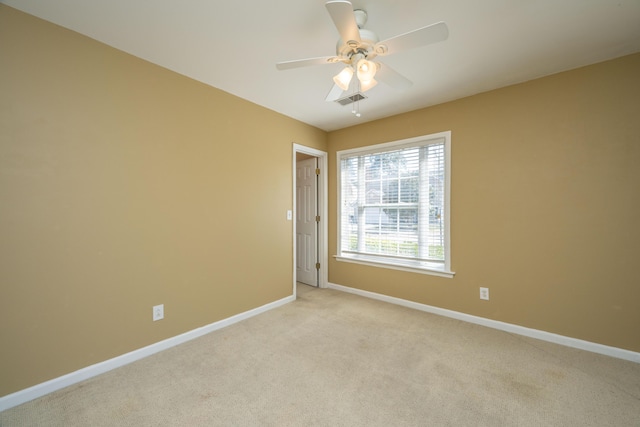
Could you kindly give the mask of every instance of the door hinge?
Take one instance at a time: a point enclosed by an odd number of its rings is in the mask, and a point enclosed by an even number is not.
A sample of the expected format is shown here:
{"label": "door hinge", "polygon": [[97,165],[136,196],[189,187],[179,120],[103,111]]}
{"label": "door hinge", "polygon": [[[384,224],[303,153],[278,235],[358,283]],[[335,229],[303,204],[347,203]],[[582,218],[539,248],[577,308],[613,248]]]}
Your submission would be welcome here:
{"label": "door hinge", "polygon": [[315,222],[320,222],[320,217],[321,216],[317,215],[315,220],[317,221]]}
{"label": "door hinge", "polygon": [[316,175],[320,175],[320,169],[318,168],[317,167],[315,171]]}
{"label": "door hinge", "polygon": [[319,270],[320,268],[320,263],[316,263],[315,267]]}

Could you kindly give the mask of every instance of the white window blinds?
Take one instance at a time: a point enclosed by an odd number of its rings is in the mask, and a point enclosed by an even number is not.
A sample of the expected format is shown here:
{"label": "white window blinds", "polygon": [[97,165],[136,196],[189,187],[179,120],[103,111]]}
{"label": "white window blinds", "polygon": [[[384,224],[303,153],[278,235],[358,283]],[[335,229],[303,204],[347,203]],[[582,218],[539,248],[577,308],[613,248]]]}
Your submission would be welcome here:
{"label": "white window blinds", "polygon": [[445,264],[448,233],[446,219],[446,143],[445,138],[419,140],[401,144],[383,144],[380,148],[372,147],[339,153],[340,183],[340,256],[365,256],[369,258],[381,258],[388,262],[411,260],[419,262]]}

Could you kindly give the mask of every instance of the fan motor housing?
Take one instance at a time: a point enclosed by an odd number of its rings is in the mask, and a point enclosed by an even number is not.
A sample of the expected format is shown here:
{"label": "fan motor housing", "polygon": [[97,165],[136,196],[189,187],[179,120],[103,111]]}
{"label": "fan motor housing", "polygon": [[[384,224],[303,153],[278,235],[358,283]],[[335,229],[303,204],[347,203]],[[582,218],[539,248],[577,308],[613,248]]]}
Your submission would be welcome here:
{"label": "fan motor housing", "polygon": [[363,51],[367,53],[367,54],[373,52],[374,45],[379,41],[378,37],[374,32],[367,29],[360,28],[359,32],[361,40],[361,43],[355,47],[355,48],[349,45],[341,39],[338,40],[336,47],[336,55],[341,56],[348,57],[352,53],[358,51]]}

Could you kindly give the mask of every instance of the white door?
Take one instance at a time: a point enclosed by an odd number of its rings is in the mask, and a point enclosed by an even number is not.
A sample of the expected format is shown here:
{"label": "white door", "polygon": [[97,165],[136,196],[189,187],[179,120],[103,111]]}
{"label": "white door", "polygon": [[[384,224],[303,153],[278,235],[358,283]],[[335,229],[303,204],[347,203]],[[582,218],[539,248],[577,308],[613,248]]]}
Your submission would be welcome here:
{"label": "white door", "polygon": [[317,235],[318,225],[316,220],[317,210],[317,177],[316,173],[317,163],[316,157],[296,162],[296,255],[297,262],[296,269],[296,281],[318,287],[318,271],[316,267],[317,259]]}

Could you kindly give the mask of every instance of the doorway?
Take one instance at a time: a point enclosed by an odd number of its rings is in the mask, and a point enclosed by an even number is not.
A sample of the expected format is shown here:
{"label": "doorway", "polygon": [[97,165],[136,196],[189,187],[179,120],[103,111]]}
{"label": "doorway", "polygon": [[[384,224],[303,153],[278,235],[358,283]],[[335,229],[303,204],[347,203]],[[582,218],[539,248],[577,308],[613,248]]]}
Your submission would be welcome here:
{"label": "doorway", "polygon": [[293,245],[294,269],[293,294],[296,295],[297,282],[321,288],[327,287],[327,153],[322,151],[300,145],[293,144],[293,195],[294,221]]}
{"label": "doorway", "polygon": [[317,166],[318,158],[301,153],[297,153],[296,160],[296,213],[295,217],[296,225],[296,281],[318,288],[318,269],[319,265],[317,245],[318,237],[319,214],[317,208],[319,170]]}

